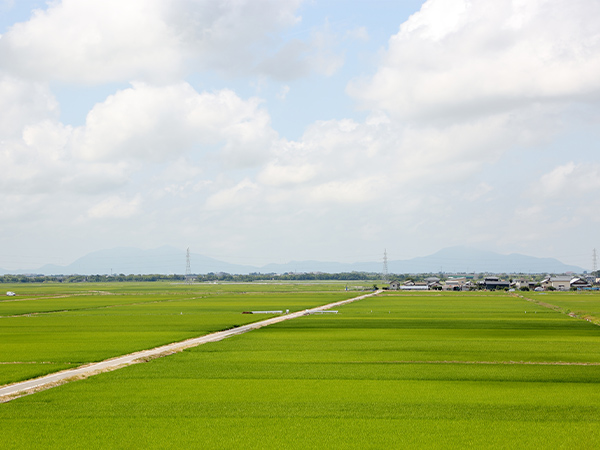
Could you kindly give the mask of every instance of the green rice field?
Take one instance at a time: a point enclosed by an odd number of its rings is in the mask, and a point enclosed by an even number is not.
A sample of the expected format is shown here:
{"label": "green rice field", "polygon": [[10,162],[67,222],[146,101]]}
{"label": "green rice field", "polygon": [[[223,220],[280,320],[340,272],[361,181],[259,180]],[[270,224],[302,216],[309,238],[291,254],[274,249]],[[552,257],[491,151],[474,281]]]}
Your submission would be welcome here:
{"label": "green rice field", "polygon": [[545,292],[541,293],[535,292],[525,292],[523,296],[537,302],[549,304],[555,307],[562,312],[575,315],[600,325],[600,296],[598,292],[588,291],[572,291],[570,292]]}
{"label": "green rice field", "polygon": [[269,317],[264,315],[242,315],[243,310],[285,310],[296,311],[356,296],[356,292],[347,292],[339,285],[308,286],[304,285],[174,285],[166,283],[128,283],[100,284],[87,283],[71,285],[34,285],[2,286],[18,293],[18,297],[3,297],[0,303],[0,385],[23,380],[87,363],[93,362],[242,325]]}
{"label": "green rice field", "polygon": [[[472,293],[390,292],[338,308],[339,314],[306,316],[166,357],[74,382],[0,405],[0,434],[3,448],[358,448],[596,448],[600,438],[600,326],[505,293]],[[348,293],[274,293],[270,285],[252,294],[267,301],[276,295],[305,304]],[[230,292],[220,294],[234,304],[240,297]]]}

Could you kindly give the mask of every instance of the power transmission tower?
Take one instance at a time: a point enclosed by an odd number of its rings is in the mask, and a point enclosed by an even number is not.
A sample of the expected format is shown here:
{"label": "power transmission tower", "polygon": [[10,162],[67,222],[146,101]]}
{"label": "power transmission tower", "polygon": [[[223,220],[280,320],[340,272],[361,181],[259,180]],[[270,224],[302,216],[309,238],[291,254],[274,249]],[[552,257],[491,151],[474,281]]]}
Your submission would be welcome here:
{"label": "power transmission tower", "polygon": [[593,249],[592,262],[592,272],[596,272],[597,270],[597,253],[595,248]]}
{"label": "power transmission tower", "polygon": [[383,265],[382,282],[386,283],[387,281],[388,283],[388,265],[387,250],[385,249],[384,248]]}
{"label": "power transmission tower", "polygon": [[186,259],[186,268],[185,279],[186,283],[191,284],[192,280],[191,273],[190,251],[189,247],[187,248]]}

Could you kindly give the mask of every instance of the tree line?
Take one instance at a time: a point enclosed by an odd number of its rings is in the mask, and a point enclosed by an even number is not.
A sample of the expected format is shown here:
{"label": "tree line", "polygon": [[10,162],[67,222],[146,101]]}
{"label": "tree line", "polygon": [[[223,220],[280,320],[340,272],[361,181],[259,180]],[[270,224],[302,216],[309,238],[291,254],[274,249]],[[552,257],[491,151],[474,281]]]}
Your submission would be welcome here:
{"label": "tree line", "polygon": [[[59,282],[66,283],[89,282],[143,282],[164,281],[179,282],[187,280],[197,282],[242,282],[265,281],[382,281],[382,273],[361,272],[323,273],[319,272],[313,273],[287,273],[281,274],[269,273],[265,274],[261,273],[242,274],[212,273],[205,274],[193,274],[189,278],[184,275],[174,274],[167,275],[159,274],[142,274],[86,275],[47,275],[0,275],[0,283],[30,283]],[[424,280],[428,277],[435,276],[444,279],[445,277],[440,274],[425,273],[427,274],[392,274],[388,275],[388,281],[397,281],[401,282],[410,281],[418,282]],[[542,279],[544,275],[518,274],[535,280]],[[501,278],[512,279],[515,275],[502,274]],[[600,270],[590,274],[596,277],[600,277]]]}

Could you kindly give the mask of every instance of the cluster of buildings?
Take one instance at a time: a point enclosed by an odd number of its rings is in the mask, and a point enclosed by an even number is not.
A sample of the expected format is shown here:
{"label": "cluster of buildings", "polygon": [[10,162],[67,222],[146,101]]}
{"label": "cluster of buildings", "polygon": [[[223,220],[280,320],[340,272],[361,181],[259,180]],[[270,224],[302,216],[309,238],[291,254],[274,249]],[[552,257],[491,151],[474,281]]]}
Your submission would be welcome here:
{"label": "cluster of buildings", "polygon": [[496,276],[487,276],[480,280],[476,280],[474,275],[464,276],[449,277],[442,281],[440,278],[432,276],[419,281],[408,280],[403,283],[396,281],[390,282],[388,290],[446,290],[457,291],[480,290],[553,290],[566,291],[576,289],[600,289],[600,279],[593,276],[575,276],[571,275],[549,276],[540,281],[536,281],[531,279],[517,278],[511,279],[501,279]]}

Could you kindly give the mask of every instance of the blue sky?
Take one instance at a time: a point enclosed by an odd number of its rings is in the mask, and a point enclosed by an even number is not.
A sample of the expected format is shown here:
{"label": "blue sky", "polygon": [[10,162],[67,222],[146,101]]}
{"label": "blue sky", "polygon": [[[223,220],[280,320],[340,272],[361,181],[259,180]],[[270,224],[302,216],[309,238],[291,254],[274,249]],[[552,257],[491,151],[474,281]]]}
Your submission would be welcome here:
{"label": "blue sky", "polygon": [[494,251],[552,257],[590,269],[600,216],[599,102],[600,98],[600,5],[593,0],[507,0],[351,1],[253,0],[164,2],[157,0],[22,1],[0,0],[0,196],[0,267],[8,269],[34,268],[45,263],[66,264],[91,251],[122,246],[148,248],[169,245],[236,263],[261,264],[308,259],[350,262],[381,259],[385,248],[391,260],[427,255],[447,246],[465,245]]}

